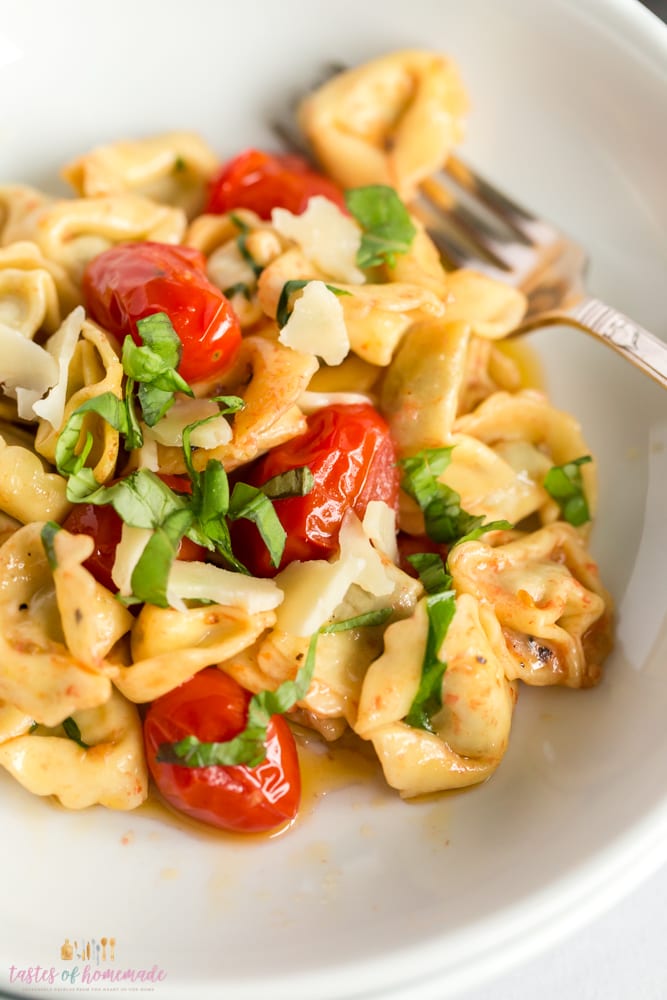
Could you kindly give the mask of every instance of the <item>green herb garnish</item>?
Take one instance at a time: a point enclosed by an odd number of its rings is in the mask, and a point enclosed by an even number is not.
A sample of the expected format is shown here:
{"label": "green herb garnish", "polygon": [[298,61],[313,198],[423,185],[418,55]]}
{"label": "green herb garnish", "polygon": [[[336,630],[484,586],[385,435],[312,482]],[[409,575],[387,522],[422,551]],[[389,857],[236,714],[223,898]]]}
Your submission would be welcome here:
{"label": "green herb garnish", "polygon": [[563,518],[573,526],[579,526],[590,520],[590,514],[583,483],[580,467],[585,464],[592,462],[592,456],[585,455],[559,466],[555,466],[550,469],[545,478],[543,484],[548,493],[559,505]]}
{"label": "green herb garnish", "polygon": [[451,578],[441,557],[436,553],[417,553],[407,558],[417,570],[427,592],[426,605],[428,620],[428,632],[419,687],[409,711],[404,720],[410,726],[434,732],[432,718],[442,707],[442,681],[447,662],[439,658],[441,648],[456,608],[455,597]]}
{"label": "green herb garnish", "polygon": [[384,623],[392,613],[392,608],[385,608],[339,622],[323,626],[311,638],[305,659],[294,680],[285,681],[274,691],[263,691],[253,696],[250,700],[245,730],[231,740],[220,742],[202,742],[192,734],[175,743],[160,745],[156,760],[189,767],[228,766],[244,764],[250,767],[258,766],[265,758],[267,728],[272,715],[288,712],[308,692],[315,666],[317,641],[320,635]]}
{"label": "green herb garnish", "polygon": [[63,720],[62,727],[67,737],[71,740],[78,744],[81,748],[86,749],[90,748],[90,744],[86,743],[82,738],[79,727],[76,721],[70,716]]}
{"label": "green herb garnish", "polygon": [[363,269],[379,266],[385,263],[390,267],[395,266],[396,255],[403,254],[408,251],[416,233],[416,229],[405,206],[394,189],[385,185],[371,185],[348,190],[345,194],[346,205],[363,230],[362,240],[356,258],[357,265]]}
{"label": "green herb garnish", "polygon": [[255,277],[259,277],[263,270],[263,266],[257,263],[247,246],[247,240],[250,230],[246,223],[237,214],[231,213],[230,218],[239,231],[236,241],[240,254],[243,259],[250,267]]}
{"label": "green herb garnish", "polygon": [[434,541],[444,544],[453,544],[474,539],[491,530],[511,529],[512,525],[506,519],[484,523],[484,517],[472,515],[461,508],[460,495],[447,485],[439,481],[439,477],[450,463],[452,446],[433,449],[425,449],[408,458],[398,460],[403,472],[401,483],[402,489],[415,500],[423,513],[426,533]]}

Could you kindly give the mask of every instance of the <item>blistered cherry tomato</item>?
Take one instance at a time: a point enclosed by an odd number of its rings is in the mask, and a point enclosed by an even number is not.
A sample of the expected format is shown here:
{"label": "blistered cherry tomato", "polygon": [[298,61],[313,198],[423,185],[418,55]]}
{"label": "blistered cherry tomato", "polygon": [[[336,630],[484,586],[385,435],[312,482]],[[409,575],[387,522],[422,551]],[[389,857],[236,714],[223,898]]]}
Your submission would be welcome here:
{"label": "blistered cherry tomato", "polygon": [[191,734],[204,742],[222,742],[233,738],[245,728],[250,694],[234,680],[214,666],[196,674],[193,678],[152,703],[144,719],[144,735],[148,765],[153,778],[163,797],[176,809],[196,819],[223,829],[245,832],[259,832],[274,829],[294,818],[299,807],[301,786],[297,752],[294,738],[284,718],[278,715],[271,718],[267,732],[265,761],[255,767],[245,765],[194,767],[157,761],[157,755],[162,744],[172,744]]}
{"label": "blistered cherry tomato", "polygon": [[86,307],[91,317],[107,330],[121,338],[130,333],[137,343],[141,343],[136,321],[161,311],[168,315],[182,343],[182,356],[178,371],[187,382],[195,382],[216,376],[226,369],[233,359],[241,339],[239,320],[228,300],[206,277],[206,259],[199,251],[189,247],[149,242],[118,244],[94,258],[86,267],[83,278],[83,294]]}
{"label": "blistered cherry tomato", "polygon": [[[121,539],[122,527],[123,522],[111,505],[95,505],[88,503],[79,503],[74,506],[63,522],[62,527],[73,534],[87,534],[93,538],[95,547],[92,554],[83,564],[96,579],[115,594],[118,589],[114,583],[111,574],[117,547]],[[186,538],[182,538],[176,558],[187,561],[205,560],[207,550]],[[160,477],[172,490],[183,493],[190,493],[192,488],[188,476],[162,475]]]}
{"label": "blistered cherry tomato", "polygon": [[272,208],[281,207],[295,214],[304,213],[310,198],[316,195],[325,196],[347,212],[341,190],[332,181],[313,170],[305,159],[291,154],[271,154],[254,149],[249,149],[228,162],[212,180],[209,191],[209,198],[206,211],[212,213],[223,213],[239,208],[246,208],[254,211],[263,219],[270,219]]}
{"label": "blistered cherry tomato", "polygon": [[[285,498],[274,502],[276,512],[287,534],[280,570],[293,561],[326,558],[336,550],[340,527],[345,513],[351,509],[362,519],[370,500],[381,500],[396,509],[398,498],[398,480],[395,451],[386,422],[370,404],[330,405],[308,416],[306,432],[273,449],[251,466],[243,470],[243,480],[258,487],[274,476],[301,466],[309,466],[315,480],[313,490],[305,496]],[[255,576],[273,576],[278,570],[271,564],[268,552],[254,524],[245,519],[232,524],[232,539],[235,553]]]}

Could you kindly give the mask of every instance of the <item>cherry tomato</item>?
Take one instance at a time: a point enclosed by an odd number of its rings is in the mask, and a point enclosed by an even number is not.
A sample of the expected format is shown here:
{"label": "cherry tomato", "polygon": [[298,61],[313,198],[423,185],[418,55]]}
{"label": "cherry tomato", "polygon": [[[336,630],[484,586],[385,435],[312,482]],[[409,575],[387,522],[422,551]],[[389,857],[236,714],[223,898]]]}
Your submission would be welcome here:
{"label": "cherry tomato", "polygon": [[[83,564],[96,579],[115,594],[118,589],[112,579],[111,573],[115,558],[116,548],[120,541],[123,522],[111,505],[95,505],[88,503],[81,503],[74,506],[63,522],[62,527],[73,534],[87,534],[93,538],[95,546],[92,554]],[[177,558],[187,561],[202,561],[206,558],[207,550],[186,538],[182,538],[179,548]],[[172,489],[177,492],[190,493],[192,488],[188,476],[162,475],[159,477]]]}
{"label": "cherry tomato", "polygon": [[94,258],[85,269],[82,288],[86,308],[93,319],[110,332],[121,338],[130,333],[136,343],[141,343],[136,321],[161,311],[168,315],[181,341],[183,349],[178,371],[187,382],[195,382],[218,375],[227,368],[233,359],[241,339],[239,321],[228,300],[206,277],[206,259],[199,251],[189,247],[149,242],[118,244]]}
{"label": "cherry tomato", "polygon": [[159,698],[150,705],[144,721],[144,735],[148,765],[153,778],[163,797],[178,810],[196,819],[220,828],[242,832],[259,832],[273,829],[294,818],[299,807],[301,787],[297,752],[294,738],[284,718],[278,715],[271,718],[267,731],[266,759],[256,767],[241,765],[194,768],[158,761],[157,754],[161,744],[177,742],[190,734],[205,742],[227,741],[245,729],[250,693],[239,686],[236,681],[215,667],[204,669],[187,682]]}
{"label": "cherry tomato", "polygon": [[254,149],[249,149],[228,162],[212,180],[209,191],[209,198],[206,211],[210,213],[223,213],[238,208],[251,209],[263,219],[270,219],[272,208],[282,207],[296,214],[304,213],[310,198],[316,195],[323,195],[347,212],[342,193],[334,182],[313,170],[305,159],[291,154],[271,154]]}
{"label": "cherry tomato", "polygon": [[370,500],[381,500],[396,509],[398,497],[398,480],[395,451],[386,422],[370,404],[334,405],[320,409],[308,417],[306,432],[273,449],[251,466],[243,470],[242,479],[252,485],[260,486],[273,476],[301,466],[309,466],[315,481],[312,491],[304,497],[292,497],[274,501],[275,510],[288,535],[279,569],[272,566],[268,552],[254,524],[246,520],[234,521],[231,530],[235,554],[257,576],[270,577],[293,561],[328,557],[336,550],[339,531],[345,512],[351,509],[362,519]]}

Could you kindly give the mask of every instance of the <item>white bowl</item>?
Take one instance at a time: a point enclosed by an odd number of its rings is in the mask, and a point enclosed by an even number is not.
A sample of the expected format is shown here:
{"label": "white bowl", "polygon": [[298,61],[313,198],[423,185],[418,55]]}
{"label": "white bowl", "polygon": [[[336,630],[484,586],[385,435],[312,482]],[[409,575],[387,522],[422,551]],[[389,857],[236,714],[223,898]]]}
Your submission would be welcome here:
{"label": "white bowl", "polygon": [[[118,968],[164,972],[153,988],[161,998],[280,998],[444,997],[487,978],[588,918],[655,868],[667,855],[665,554],[667,550],[667,397],[646,378],[581,334],[559,329],[536,335],[554,402],[578,415],[601,469],[601,504],[592,546],[618,607],[617,644],[601,685],[592,691],[521,690],[508,755],[490,783],[464,794],[408,805],[364,782],[343,786],[312,805],[289,835],[257,842],[202,835],[149,814],[67,813],[30,796],[0,774],[4,858],[0,987],[23,994],[29,987],[10,976],[10,966],[51,968],[62,990],[62,941],[115,938]],[[665,155],[667,29],[631,0],[412,0],[408,5],[371,0],[188,3],[117,0],[114,5],[65,0],[50,4],[23,0],[4,9],[0,32],[0,171],[2,178],[53,187],[57,166],[78,152],[113,138],[181,127],[200,130],[222,157],[271,138],[266,122],[329,59],[353,61],[405,46],[431,47],[456,58],[473,99],[465,156],[499,184],[577,237],[591,254],[590,289],[663,337],[667,333]],[[54,985],[31,986],[29,995],[52,997]],[[80,996],[85,984],[77,980],[69,992]]]}

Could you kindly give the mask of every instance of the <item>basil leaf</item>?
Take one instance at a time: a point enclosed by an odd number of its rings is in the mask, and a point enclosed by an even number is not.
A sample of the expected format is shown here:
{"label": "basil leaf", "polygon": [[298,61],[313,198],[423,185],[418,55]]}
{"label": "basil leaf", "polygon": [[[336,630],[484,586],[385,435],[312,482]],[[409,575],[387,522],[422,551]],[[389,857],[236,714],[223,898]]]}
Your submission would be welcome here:
{"label": "basil leaf", "polygon": [[124,402],[111,392],[105,392],[84,402],[71,414],[59,435],[56,443],[55,456],[56,468],[61,475],[77,474],[83,467],[92,447],[93,441],[92,435],[88,433],[81,451],[77,454],[78,447],[85,419],[86,413],[95,413],[100,416],[116,430],[124,436],[127,432],[127,411]]}
{"label": "basil leaf", "polygon": [[230,213],[230,219],[240,231],[236,241],[242,259],[250,266],[256,278],[260,276],[264,268],[254,258],[247,247],[247,238],[250,232],[249,228],[243,220],[234,213]]}
{"label": "basil leaf", "polygon": [[162,360],[167,368],[176,369],[180,362],[182,354],[182,343],[168,315],[163,312],[157,312],[137,321],[137,329],[143,344]]}
{"label": "basil leaf", "polygon": [[70,716],[63,720],[62,727],[67,737],[84,749],[90,748],[90,744],[83,741],[79,727],[75,720]]}
{"label": "basil leaf", "polygon": [[272,500],[306,495],[312,491],[315,481],[312,473],[306,465],[279,474],[266,481],[262,486],[262,492]]}
{"label": "basil leaf", "polygon": [[268,550],[273,567],[279,566],[283,553],[287,535],[276,513],[271,501],[262,490],[244,483],[237,482],[231,496],[228,515],[230,519],[235,520],[242,518],[252,521],[256,526]]}
{"label": "basil leaf", "polygon": [[40,534],[41,539],[51,571],[55,571],[58,565],[55,552],[54,541],[55,535],[61,530],[61,526],[55,522],[49,521],[43,527]]}
{"label": "basil leaf", "polygon": [[592,462],[592,456],[585,455],[559,466],[555,466],[550,469],[545,478],[543,484],[548,493],[558,504],[564,519],[573,526],[579,526],[590,520],[590,513],[585,493],[583,481],[580,470],[581,465]]}
{"label": "basil leaf", "polygon": [[189,509],[173,509],[154,530],[134,568],[131,579],[132,595],[130,599],[123,598],[123,603],[145,602],[164,608],[169,607],[167,596],[167,588],[169,573],[173,562],[176,557],[181,540],[191,524],[193,515]]}
{"label": "basil leaf", "polygon": [[[284,284],[279,297],[276,313],[276,321],[279,328],[284,327],[288,321],[292,311],[289,307],[290,297],[295,293],[303,289],[310,281],[319,279],[294,279],[288,281]],[[352,293],[347,290],[325,283],[326,288],[338,297],[351,295]]]}
{"label": "basil leaf", "polygon": [[145,423],[150,427],[155,426],[169,410],[174,402],[174,392],[161,389],[154,385],[140,382],[138,389],[138,399]]}
{"label": "basil leaf", "polygon": [[385,185],[371,185],[348,190],[344,195],[347,207],[364,231],[356,259],[357,266],[364,269],[387,263],[389,267],[395,266],[396,254],[403,254],[408,251],[416,233],[416,229],[405,206],[394,189]]}
{"label": "basil leaf", "polygon": [[447,572],[443,558],[438,553],[426,552],[407,555],[408,562],[416,569],[422,584],[427,593],[433,593],[445,590],[451,589],[452,585],[451,577]]}
{"label": "basil leaf", "polygon": [[172,511],[184,509],[187,505],[187,499],[173,491],[148,469],[140,469],[109,487],[101,486],[85,496],[86,502],[96,505],[110,504],[125,523],[135,527],[152,529],[162,524]]}
{"label": "basil leaf", "polygon": [[450,463],[453,446],[434,449],[425,449],[408,458],[399,460],[399,465],[403,471],[401,486],[418,504],[423,511],[432,501],[441,495],[438,477],[443,473]]}
{"label": "basil leaf", "polygon": [[142,447],[144,442],[143,433],[136,408],[136,399],[134,390],[135,384],[134,379],[128,377],[126,380],[124,397],[125,403],[127,423],[127,429],[125,437],[125,448],[129,451]]}
{"label": "basil leaf", "polygon": [[432,719],[442,706],[442,681],[447,663],[439,658],[440,650],[455,611],[455,594],[451,589],[440,592],[431,594],[426,599],[428,622],[428,633],[422,668],[420,684],[409,711],[404,720],[408,725],[434,733]]}
{"label": "basil leaf", "polygon": [[210,459],[204,472],[199,475],[199,492],[193,500],[193,506],[198,525],[208,544],[213,546],[220,553],[227,564],[236,571],[249,575],[247,568],[234,556],[227,518],[230,500],[228,478],[223,466],[218,460]]}
{"label": "basil leaf", "polygon": [[134,382],[139,383],[138,396],[144,419],[147,425],[152,427],[161,419],[173,404],[175,392],[180,391],[192,397],[193,392],[186,381],[175,371],[181,356],[182,346],[168,316],[163,313],[157,313],[137,322],[137,327],[144,342],[144,346],[137,346],[129,335],[125,338],[122,351],[122,366],[132,384],[125,396],[130,400]]}
{"label": "basil leaf", "polygon": [[[146,346],[137,346],[131,337],[127,336],[124,341],[122,351],[122,364],[126,375],[138,382],[150,384],[160,389],[173,392],[181,391],[192,397],[193,393],[188,384],[170,363],[150,347]],[[167,346],[168,357],[172,358],[173,352]]]}
{"label": "basil leaf", "polygon": [[223,290],[223,295],[228,299],[237,294],[242,294],[248,301],[251,297],[251,291],[248,285],[244,282],[238,282],[233,285]]}
{"label": "basil leaf", "polygon": [[259,765],[266,757],[266,733],[271,716],[288,711],[305,696],[310,686],[316,662],[316,644],[320,634],[335,632],[371,625],[382,625],[392,613],[393,608],[384,608],[343,621],[324,626],[311,637],[306,657],[294,680],[286,680],[274,691],[263,691],[253,696],[249,702],[246,728],[239,734],[229,741],[205,743],[192,734],[173,744],[162,744],[159,748],[156,760],[190,767],[231,766],[243,764],[252,767]]}
{"label": "basil leaf", "polygon": [[476,538],[490,530],[513,527],[508,521],[496,521],[484,524],[484,517],[470,514],[461,508],[460,494],[437,479],[447,467],[451,459],[452,446],[434,449],[425,449],[408,458],[399,460],[403,473],[400,487],[417,502],[424,516],[426,535],[440,544],[455,544],[461,541]]}

